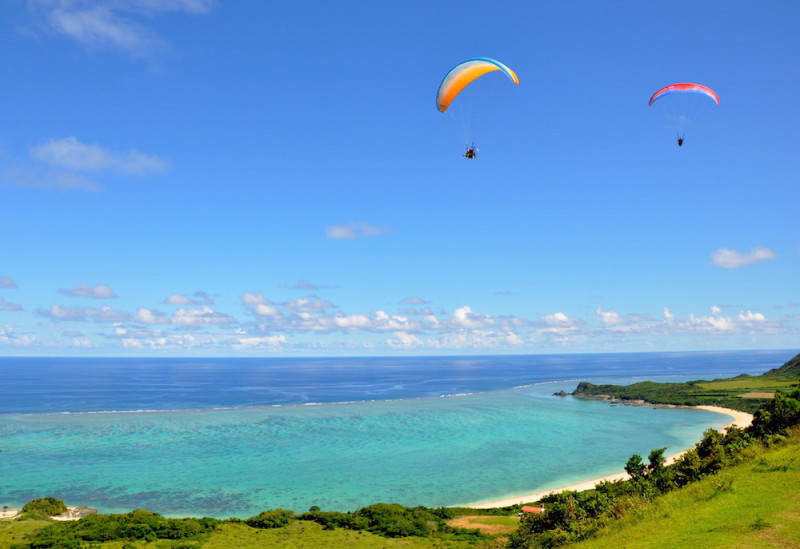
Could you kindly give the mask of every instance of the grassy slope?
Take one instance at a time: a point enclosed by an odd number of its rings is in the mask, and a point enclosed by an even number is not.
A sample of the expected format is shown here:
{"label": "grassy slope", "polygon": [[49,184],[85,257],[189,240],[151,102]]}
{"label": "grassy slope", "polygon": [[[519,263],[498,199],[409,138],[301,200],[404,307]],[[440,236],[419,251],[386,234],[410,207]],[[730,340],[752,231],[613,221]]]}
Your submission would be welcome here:
{"label": "grassy slope", "polygon": [[[326,531],[317,523],[305,521],[297,521],[284,528],[270,529],[256,529],[243,524],[223,524],[204,541],[175,541],[161,540],[149,543],[141,541],[132,542],[137,549],[169,549],[176,546],[209,549],[252,549],[268,547],[278,549],[317,549],[323,547],[327,549],[422,549],[437,548],[460,549],[486,549],[493,546],[491,540],[475,542],[412,537],[389,539],[368,532],[339,529]],[[27,521],[0,521],[0,549],[8,548],[13,543],[18,544],[24,542],[23,536],[45,526],[50,522],[26,520]],[[91,545],[100,549],[122,549],[126,542],[115,541]],[[487,517],[487,519],[497,519],[497,517]]]}
{"label": "grassy slope", "polygon": [[14,521],[3,518],[0,522],[0,548],[5,548],[9,547],[13,544],[18,544],[24,542],[24,536],[50,524],[50,521],[36,520]]}
{"label": "grassy slope", "polygon": [[577,396],[608,396],[625,400],[641,400],[657,404],[698,405],[716,405],[752,413],[769,399],[758,398],[740,398],[741,395],[753,392],[773,392],[779,389],[785,389],[797,382],[800,375],[800,354],[780,367],[769,371],[759,376],[741,375],[730,379],[693,381],[681,383],[659,383],[647,381],[624,386],[614,385],[596,385],[589,383],[580,383],[573,394]]}
{"label": "grassy slope", "polygon": [[672,549],[790,547],[800,547],[800,437],[795,436],[787,446],[759,451],[754,459],[679,490],[657,498],[651,505],[645,506],[600,532],[597,538],[574,545],[577,549],[621,548],[658,549],[668,547]]}
{"label": "grassy slope", "polygon": [[338,529],[326,532],[319,524],[299,521],[285,528],[266,530],[258,530],[239,524],[226,524],[213,533],[208,542],[203,545],[203,549],[251,549],[268,547],[279,549],[319,548],[366,549],[392,548],[415,549],[445,547],[454,549],[486,547],[483,543],[477,545],[466,542],[436,540],[432,538],[406,538],[388,539],[367,532]]}

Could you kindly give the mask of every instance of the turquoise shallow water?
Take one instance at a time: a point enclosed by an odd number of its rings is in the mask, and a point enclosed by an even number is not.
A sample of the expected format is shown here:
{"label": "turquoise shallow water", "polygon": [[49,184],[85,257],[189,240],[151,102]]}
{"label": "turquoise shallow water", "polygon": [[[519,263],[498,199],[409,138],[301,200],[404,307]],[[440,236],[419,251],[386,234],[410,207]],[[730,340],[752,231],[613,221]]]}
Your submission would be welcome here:
{"label": "turquoise shallow water", "polygon": [[668,447],[668,454],[693,446],[708,427],[718,428],[728,423],[728,416],[697,410],[615,406],[605,402],[551,396],[557,390],[573,391],[576,382],[559,382],[457,396],[334,404],[249,407],[214,410],[105,413],[36,414],[7,414],[0,416],[0,505],[16,506],[35,497],[56,496],[74,505],[89,505],[108,513],[143,508],[169,515],[245,517],[279,507],[303,512],[315,504],[326,510],[351,510],[377,502],[395,502],[407,505],[447,506],[495,499],[552,488],[619,471],[633,453],[645,456],[653,448]]}

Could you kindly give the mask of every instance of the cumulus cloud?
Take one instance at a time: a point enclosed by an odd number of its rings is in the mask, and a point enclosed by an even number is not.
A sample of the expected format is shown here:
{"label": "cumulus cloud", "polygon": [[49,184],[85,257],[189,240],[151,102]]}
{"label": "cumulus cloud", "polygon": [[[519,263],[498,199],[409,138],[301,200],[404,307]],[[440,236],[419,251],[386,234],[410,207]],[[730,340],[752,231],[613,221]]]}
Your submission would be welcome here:
{"label": "cumulus cloud", "polygon": [[11,278],[6,276],[0,276],[0,288],[16,288],[17,286]]}
{"label": "cumulus cloud", "polygon": [[145,154],[135,150],[119,151],[112,151],[103,148],[96,144],[87,144],[79,142],[76,137],[72,136],[61,139],[53,139],[41,145],[31,148],[31,158],[43,163],[77,172],[91,172],[110,171],[130,175],[149,175],[161,173],[167,170],[170,165],[168,161],[158,156]]}
{"label": "cumulus cloud", "polygon": [[79,174],[51,169],[43,169],[38,166],[34,167],[26,167],[10,164],[2,168],[2,180],[6,183],[18,187],[49,190],[54,189],[63,191],[82,190],[94,192],[100,191],[101,187],[96,183]]}
{"label": "cumulus cloud", "polygon": [[29,4],[42,25],[50,31],[67,36],[88,47],[102,49],[113,49],[135,58],[148,58],[167,47],[166,41],[146,26],[146,21],[162,14],[172,12],[194,14],[208,13],[215,0],[116,0],[112,2],[104,0],[29,0]]}
{"label": "cumulus cloud", "polygon": [[19,347],[28,347],[34,345],[36,342],[36,338],[28,335],[15,333],[13,326],[6,325],[4,328],[0,328],[0,345],[3,345]]}
{"label": "cumulus cloud", "polygon": [[275,304],[260,293],[256,294],[248,292],[245,292],[242,297],[243,302],[250,311],[256,316],[269,317],[274,317],[282,315]]}
{"label": "cumulus cloud", "polygon": [[144,307],[139,307],[136,314],[134,316],[134,321],[145,324],[164,324],[169,322],[169,320],[162,312]]}
{"label": "cumulus cloud", "polygon": [[0,295],[0,311],[21,311],[23,307],[19,304],[13,303],[6,300]]}
{"label": "cumulus cloud", "polygon": [[287,343],[285,336],[279,335],[279,336],[245,337],[236,338],[233,347],[238,350],[256,350],[262,348],[279,348],[285,346]]}
{"label": "cumulus cloud", "polygon": [[422,347],[424,343],[420,338],[413,334],[410,334],[406,332],[395,332],[392,337],[385,340],[387,346],[392,349],[406,349]]}
{"label": "cumulus cloud", "polygon": [[58,292],[64,295],[75,297],[85,297],[99,299],[105,299],[116,298],[117,296],[111,288],[100,283],[93,288],[91,286],[84,284],[77,284],[71,289],[59,289]]}
{"label": "cumulus cloud", "polygon": [[96,144],[85,144],[72,137],[53,139],[30,149],[31,160],[23,163],[18,162],[13,159],[4,159],[1,177],[6,183],[20,187],[44,189],[100,191],[101,187],[93,178],[104,175],[116,175],[130,177],[152,176],[165,172],[172,166],[168,160],[156,155],[146,154],[132,149],[119,151],[106,149]]}
{"label": "cumulus cloud", "polygon": [[604,311],[599,306],[596,310],[596,315],[601,319],[602,323],[606,326],[612,326],[622,324],[623,320],[617,312],[613,311]]}
{"label": "cumulus cloud", "polygon": [[100,323],[109,323],[111,324],[125,322],[131,319],[132,315],[123,311],[116,310],[108,306],[104,306],[100,308],[80,307],[65,307],[54,303],[49,309],[40,309],[36,312],[41,316],[60,321],[87,321],[91,320]]}
{"label": "cumulus cloud", "polygon": [[293,312],[322,312],[335,307],[335,305],[328,301],[320,299],[314,295],[294,300],[288,300],[283,303],[282,306],[285,310]]}
{"label": "cumulus cloud", "polygon": [[205,306],[199,309],[179,309],[171,316],[171,322],[176,325],[200,327],[208,326],[229,325],[234,323],[233,317],[215,311],[209,307]]}
{"label": "cumulus cloud", "polygon": [[367,237],[372,237],[395,232],[389,227],[383,227],[377,226],[364,222],[350,222],[349,224],[330,226],[326,228],[326,234],[329,239],[338,240],[346,240]]}
{"label": "cumulus cloud", "polygon": [[712,263],[717,266],[728,269],[739,268],[745,267],[761,261],[777,258],[775,253],[768,248],[760,247],[754,247],[750,252],[744,253],[722,247],[711,254]]}
{"label": "cumulus cloud", "polygon": [[422,298],[418,296],[410,296],[402,299],[400,302],[404,304],[417,305],[429,304],[431,302]]}
{"label": "cumulus cloud", "polygon": [[420,320],[411,320],[405,316],[392,314],[379,310],[373,314],[334,312],[338,307],[332,303],[314,296],[285,301],[279,305],[258,293],[245,292],[242,296],[243,304],[256,319],[252,329],[259,332],[312,333],[352,332],[357,331],[376,332],[404,330],[409,331],[418,330],[424,327]]}
{"label": "cumulus cloud", "polygon": [[485,349],[506,349],[516,347],[524,344],[524,340],[516,333],[502,330],[463,330],[441,334],[437,337],[431,338],[426,340],[426,346],[433,349],[459,349],[457,350],[470,349],[476,350]]}
{"label": "cumulus cloud", "polygon": [[468,305],[455,310],[451,317],[452,324],[462,328],[473,329],[489,327],[494,324],[494,320],[490,315],[474,313]]}
{"label": "cumulus cloud", "polygon": [[193,294],[194,298],[183,294],[173,294],[167,297],[164,301],[165,304],[180,305],[213,305],[214,301],[207,293],[198,291]]}
{"label": "cumulus cloud", "polygon": [[580,337],[582,328],[584,322],[579,319],[570,317],[562,312],[557,312],[541,315],[541,320],[535,334],[539,337],[551,340],[564,344],[576,337]]}

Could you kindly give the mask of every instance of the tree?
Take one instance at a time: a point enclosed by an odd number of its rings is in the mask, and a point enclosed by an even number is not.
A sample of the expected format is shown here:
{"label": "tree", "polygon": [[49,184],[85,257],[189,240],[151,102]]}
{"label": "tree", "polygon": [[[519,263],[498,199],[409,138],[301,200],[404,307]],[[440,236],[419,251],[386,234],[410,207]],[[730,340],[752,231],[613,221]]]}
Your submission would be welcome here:
{"label": "tree", "polygon": [[67,507],[63,501],[52,497],[33,499],[25,504],[22,509],[22,513],[28,513],[48,516],[55,516],[67,512]]}
{"label": "tree", "polygon": [[773,399],[762,406],[754,415],[754,419],[748,430],[757,437],[762,438],[768,435],[779,433],[794,425],[800,424],[800,388],[794,388],[791,392],[776,391]]}
{"label": "tree", "polygon": [[633,480],[640,478],[644,476],[646,471],[646,466],[643,464],[641,455],[635,454],[630,457],[625,466],[625,470],[630,476]]}
{"label": "tree", "polygon": [[288,525],[295,517],[294,512],[278,508],[278,509],[263,512],[256,516],[250,518],[245,521],[246,524],[252,527],[265,529],[274,528],[279,528]]}

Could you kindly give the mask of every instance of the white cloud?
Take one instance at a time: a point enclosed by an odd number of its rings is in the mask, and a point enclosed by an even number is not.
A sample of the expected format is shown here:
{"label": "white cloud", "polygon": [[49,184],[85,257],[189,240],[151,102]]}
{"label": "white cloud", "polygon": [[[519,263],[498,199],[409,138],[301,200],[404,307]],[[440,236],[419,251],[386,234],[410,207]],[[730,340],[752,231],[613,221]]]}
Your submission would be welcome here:
{"label": "white cloud", "polygon": [[168,161],[155,155],[148,155],[135,150],[113,152],[94,144],[85,144],[78,141],[74,136],[61,139],[53,139],[31,149],[31,157],[38,161],[53,166],[79,172],[90,172],[111,171],[129,175],[151,175],[165,172],[171,165]]}
{"label": "white cloud", "polygon": [[286,337],[281,335],[279,336],[257,337],[246,337],[238,338],[234,344],[234,348],[241,350],[255,349],[264,347],[271,348],[282,347],[286,345],[287,343]]}
{"label": "white cloud", "polygon": [[367,237],[377,236],[395,232],[389,227],[380,227],[364,222],[351,222],[345,225],[330,226],[326,228],[326,234],[329,239],[340,240],[346,240]]}
{"label": "white cloud", "polygon": [[199,291],[193,294],[197,299],[188,296],[183,294],[172,294],[164,300],[164,304],[181,305],[213,305],[214,301],[207,293]]}
{"label": "white cloud", "polygon": [[459,327],[470,329],[475,329],[488,327],[494,325],[494,320],[490,315],[475,313],[472,310],[468,305],[455,310],[452,315],[451,318],[452,323]]}
{"label": "white cloud", "polygon": [[171,166],[169,161],[159,156],[146,154],[135,150],[119,151],[112,151],[95,144],[86,144],[79,142],[74,136],[61,139],[54,139],[30,149],[32,162],[19,163],[12,159],[5,159],[1,177],[6,183],[20,187],[46,189],[100,191],[101,187],[97,182],[87,178],[86,173],[95,176],[110,174],[132,177],[156,175],[167,171]]}
{"label": "white cloud", "polygon": [[8,325],[0,329],[0,345],[4,345],[22,347],[28,347],[34,345],[36,342],[36,338],[26,335],[16,334],[12,326]]}
{"label": "white cloud", "polygon": [[52,169],[42,169],[38,167],[26,167],[9,165],[2,169],[2,179],[8,184],[24,188],[47,189],[57,189],[65,191],[82,190],[96,192],[101,189],[99,185],[78,174]]}
{"label": "white cloud", "polygon": [[116,310],[108,306],[104,306],[98,309],[85,307],[65,307],[54,303],[49,309],[45,310],[41,309],[37,311],[39,315],[55,320],[64,321],[86,321],[91,320],[101,323],[107,323],[111,324],[125,322],[131,319],[131,315],[123,311]]}
{"label": "white cloud", "polygon": [[85,284],[77,284],[71,289],[59,289],[58,292],[64,295],[75,297],[86,297],[100,299],[108,299],[117,297],[113,290],[108,286],[101,284],[96,285],[94,288]]}
{"label": "white cloud", "polygon": [[717,266],[728,269],[745,267],[758,262],[776,258],[776,254],[767,248],[761,247],[754,247],[749,253],[743,253],[725,248],[721,248],[715,251],[711,255],[712,263]]}
{"label": "white cloud", "polygon": [[283,303],[282,306],[285,310],[295,312],[321,312],[336,307],[333,303],[320,299],[315,296],[308,296],[310,297],[301,298],[294,300],[288,300]]}
{"label": "white cloud", "polygon": [[134,321],[146,324],[165,324],[169,322],[166,316],[161,312],[144,307],[139,307],[134,317]]}
{"label": "white cloud", "polygon": [[0,276],[0,288],[16,288],[17,286],[11,278],[6,276]]}
{"label": "white cloud", "polygon": [[542,315],[541,318],[549,325],[571,325],[571,320],[567,315],[562,312],[556,312],[558,313],[548,314]]}
{"label": "white cloud", "polygon": [[256,294],[248,292],[245,292],[242,297],[243,302],[251,311],[255,315],[263,317],[279,317],[281,314],[276,305],[260,293]]}
{"label": "white cloud", "polygon": [[215,311],[209,307],[204,306],[200,309],[179,309],[171,316],[171,322],[176,325],[190,326],[199,327],[208,326],[229,325],[234,323],[233,317]]}
{"label": "white cloud", "polygon": [[21,311],[23,307],[19,304],[13,303],[6,300],[0,295],[0,311]]}
{"label": "white cloud", "polygon": [[69,37],[89,47],[104,49],[115,49],[135,58],[147,58],[167,47],[166,42],[145,25],[146,20],[163,13],[172,12],[195,14],[207,13],[213,4],[214,0],[96,0],[29,0],[29,4],[34,8],[34,13],[41,18],[42,22],[49,30]]}
{"label": "white cloud", "polygon": [[[336,327],[343,330],[368,329],[372,326],[372,322],[368,316],[363,314],[354,314],[348,315],[335,316],[332,320],[332,324]],[[319,324],[321,327],[325,325],[325,322]]]}
{"label": "white cloud", "polygon": [[384,341],[388,347],[392,349],[405,349],[421,347],[424,345],[423,341],[415,335],[404,332],[395,332],[392,338],[388,338]]}
{"label": "white cloud", "polygon": [[613,311],[604,311],[599,306],[596,310],[597,316],[601,318],[602,323],[607,326],[612,326],[622,324],[623,320],[617,312]]}
{"label": "white cloud", "polygon": [[85,321],[86,317],[85,308],[75,308],[63,307],[57,304],[53,304],[49,310],[40,310],[38,314],[57,320]]}
{"label": "white cloud", "polygon": [[523,340],[515,333],[506,331],[490,330],[460,330],[460,331],[441,334],[438,337],[426,340],[426,346],[433,349],[451,349],[455,350],[472,349],[508,349],[524,344]]}
{"label": "white cloud", "polygon": [[416,296],[409,296],[401,300],[401,303],[405,304],[416,305],[430,304],[430,302],[420,297]]}

